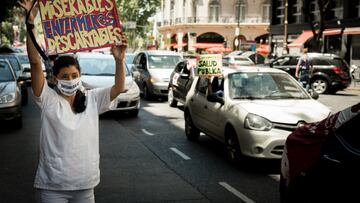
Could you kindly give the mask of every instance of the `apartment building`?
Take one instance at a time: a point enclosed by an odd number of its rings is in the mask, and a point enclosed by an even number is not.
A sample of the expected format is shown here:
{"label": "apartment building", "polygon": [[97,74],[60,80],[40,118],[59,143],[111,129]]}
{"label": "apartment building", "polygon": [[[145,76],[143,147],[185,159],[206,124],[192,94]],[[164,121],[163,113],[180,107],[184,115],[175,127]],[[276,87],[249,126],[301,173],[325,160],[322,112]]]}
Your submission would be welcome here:
{"label": "apartment building", "polygon": [[[329,3],[330,8],[324,17],[324,23],[326,27],[322,37],[322,52],[329,53],[333,53],[339,55],[351,64],[355,64],[360,65],[360,0],[331,0]],[[305,3],[310,9],[310,15],[313,15],[314,22],[320,21],[320,15],[318,3],[318,0],[287,0],[288,4],[287,11],[288,15],[287,35],[288,35],[286,44],[287,44],[290,53],[301,52],[302,47],[308,47],[311,51],[312,47],[312,40],[313,36],[310,25],[309,20],[305,15],[303,8]],[[271,22],[269,34],[269,39],[272,53],[280,56],[283,52],[285,35],[284,31],[285,27],[284,21],[285,15],[285,4],[286,0],[271,0]],[[316,22],[313,26],[318,26]]]}
{"label": "apartment building", "polygon": [[[161,8],[157,24],[157,29],[159,34],[160,48],[169,49],[174,49],[178,51],[199,51],[214,47],[224,47],[231,50],[246,49],[251,49],[255,43],[255,39],[259,40],[267,34],[270,20],[270,0],[161,0]],[[267,37],[261,40],[264,44]]]}

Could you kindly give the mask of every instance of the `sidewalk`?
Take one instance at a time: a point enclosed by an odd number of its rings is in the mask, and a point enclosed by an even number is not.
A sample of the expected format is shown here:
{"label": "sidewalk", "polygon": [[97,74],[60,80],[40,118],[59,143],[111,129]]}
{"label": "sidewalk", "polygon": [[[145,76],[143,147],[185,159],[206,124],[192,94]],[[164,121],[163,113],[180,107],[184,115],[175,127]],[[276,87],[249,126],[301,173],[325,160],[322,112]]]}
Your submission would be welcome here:
{"label": "sidewalk", "polygon": [[348,90],[353,90],[360,91],[360,82],[355,82],[353,81],[350,86],[345,89]]}

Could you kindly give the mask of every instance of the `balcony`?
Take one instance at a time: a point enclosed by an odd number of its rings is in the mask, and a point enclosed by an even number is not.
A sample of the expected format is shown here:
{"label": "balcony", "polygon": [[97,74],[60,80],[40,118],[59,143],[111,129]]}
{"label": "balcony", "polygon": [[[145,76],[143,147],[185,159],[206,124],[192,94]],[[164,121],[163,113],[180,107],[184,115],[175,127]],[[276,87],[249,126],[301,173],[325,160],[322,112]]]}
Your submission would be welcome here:
{"label": "balcony", "polygon": [[[198,23],[207,24],[227,24],[227,23],[231,24],[238,23],[238,19],[232,16],[220,16],[218,17],[194,17],[180,18],[170,19],[164,20],[160,22],[156,22],[161,26],[168,26],[186,24]],[[270,19],[266,19],[261,16],[247,16],[243,19],[240,19],[240,23],[243,24],[264,24],[264,23],[268,24],[270,21]]]}

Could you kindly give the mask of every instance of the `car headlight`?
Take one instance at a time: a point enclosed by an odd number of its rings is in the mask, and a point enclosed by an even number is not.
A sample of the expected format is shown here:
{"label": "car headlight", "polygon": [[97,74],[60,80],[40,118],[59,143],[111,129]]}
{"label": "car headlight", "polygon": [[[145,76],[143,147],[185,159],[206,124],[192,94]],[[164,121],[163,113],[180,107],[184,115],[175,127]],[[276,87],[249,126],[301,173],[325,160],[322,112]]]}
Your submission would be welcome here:
{"label": "car headlight", "polygon": [[134,81],[132,85],[131,85],[126,93],[130,95],[134,95],[139,94],[139,89],[136,83]]}
{"label": "car headlight", "polygon": [[0,96],[0,104],[9,103],[14,102],[16,98],[16,94],[14,93],[8,93],[10,94],[6,94],[2,96]]}
{"label": "car headlight", "polygon": [[249,113],[246,117],[244,127],[248,129],[255,130],[264,131],[268,131],[272,129],[273,128],[273,124],[268,120],[267,119],[257,115]]}
{"label": "car headlight", "polygon": [[160,81],[162,80],[156,77],[151,77],[150,80],[151,84],[152,83],[162,82]]}

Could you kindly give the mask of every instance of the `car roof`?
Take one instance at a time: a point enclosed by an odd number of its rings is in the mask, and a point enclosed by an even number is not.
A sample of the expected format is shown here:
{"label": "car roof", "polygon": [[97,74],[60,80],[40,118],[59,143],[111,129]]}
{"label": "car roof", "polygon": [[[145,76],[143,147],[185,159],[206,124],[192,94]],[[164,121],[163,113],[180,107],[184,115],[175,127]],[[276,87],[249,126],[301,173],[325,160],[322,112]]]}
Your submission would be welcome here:
{"label": "car roof", "polygon": [[243,66],[241,67],[233,68],[223,67],[223,74],[226,75],[238,72],[255,73],[287,73],[283,71],[282,70],[268,67],[250,66]]}
{"label": "car roof", "polygon": [[[329,53],[324,53],[312,52],[308,52],[308,55],[312,57],[324,57],[337,58],[339,57],[340,59],[340,56],[339,56],[335,54]],[[297,57],[302,55],[302,53],[299,53],[295,54],[287,54],[282,56],[286,56]]]}

